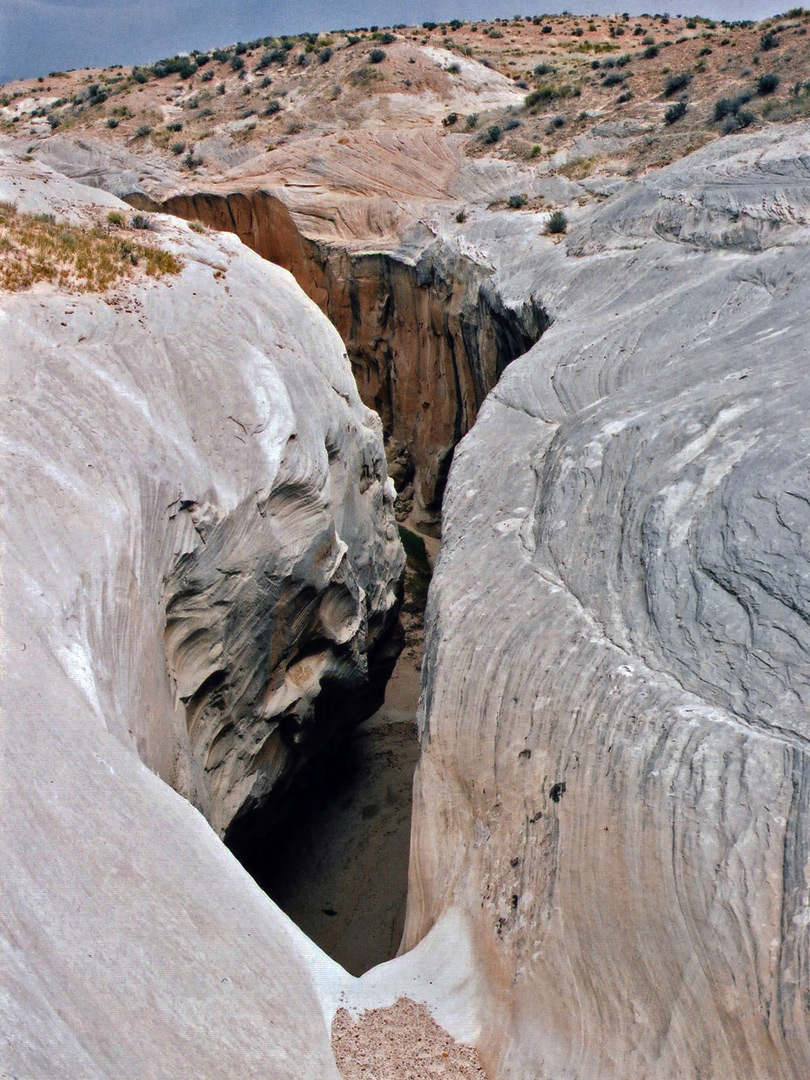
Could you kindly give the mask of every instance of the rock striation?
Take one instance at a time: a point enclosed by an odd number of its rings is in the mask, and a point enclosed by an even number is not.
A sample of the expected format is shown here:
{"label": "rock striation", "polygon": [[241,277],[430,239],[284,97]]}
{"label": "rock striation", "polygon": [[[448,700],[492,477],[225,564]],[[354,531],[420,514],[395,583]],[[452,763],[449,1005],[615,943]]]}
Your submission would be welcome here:
{"label": "rock striation", "polygon": [[[0,297],[4,408],[2,876],[3,1028],[0,1073],[28,1077],[209,1076],[336,1077],[317,981],[340,970],[303,937],[248,877],[218,838],[241,812],[274,796],[341,719],[362,719],[363,695],[396,614],[403,565],[378,418],[361,404],[340,337],[285,271],[266,263],[230,235],[204,235],[164,218],[147,236],[185,262],[178,278],[135,277],[108,294],[74,293],[48,284]],[[3,151],[0,197],[26,212],[65,215],[76,224],[103,228],[120,201]]]}
{"label": "rock striation", "polygon": [[522,246],[512,220],[493,221],[476,239],[496,265],[505,291],[540,294],[553,324],[537,345],[507,370],[454,459],[445,502],[443,543],[429,600],[420,761],[416,787],[405,951],[447,912],[465,911],[477,967],[487,971],[491,994],[478,1044],[489,1074],[500,1077],[663,1080],[672,1076],[795,1080],[810,1074],[810,893],[808,889],[810,792],[808,531],[810,516],[806,311],[810,302],[810,197],[805,126],[717,143],[626,188],[594,212],[573,217],[566,241]]}

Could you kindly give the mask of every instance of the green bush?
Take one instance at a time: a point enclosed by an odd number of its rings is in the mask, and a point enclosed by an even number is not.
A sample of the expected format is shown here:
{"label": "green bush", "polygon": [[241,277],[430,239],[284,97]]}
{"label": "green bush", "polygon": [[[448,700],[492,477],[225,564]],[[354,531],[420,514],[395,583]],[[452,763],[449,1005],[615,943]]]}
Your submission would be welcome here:
{"label": "green bush", "polygon": [[521,193],[519,194],[513,194],[508,197],[507,205],[511,209],[521,209],[529,201],[525,194]]}
{"label": "green bush", "polygon": [[764,73],[757,79],[757,93],[762,96],[774,93],[781,81],[779,76],[775,73]]}
{"label": "green bush", "polygon": [[151,133],[151,127],[145,124],[140,126],[135,132],[134,138],[143,138],[147,136]]}
{"label": "green bush", "polygon": [[281,103],[278,99],[271,99],[263,111],[262,115],[267,116],[272,116],[279,112],[282,108]]}
{"label": "green bush", "polygon": [[718,123],[730,116],[738,113],[743,105],[747,104],[751,99],[751,95],[747,93],[743,93],[733,98],[721,98],[715,103],[713,113],[713,120]]}
{"label": "green bush", "polygon": [[687,110],[687,101],[681,100],[667,108],[664,115],[664,120],[667,125],[671,125],[684,116]]}
{"label": "green bush", "polygon": [[455,112],[451,112],[443,118],[442,122],[443,126],[447,127],[452,126],[456,124],[459,118],[459,114]]}
{"label": "green bush", "polygon": [[497,123],[489,126],[482,136],[482,140],[485,144],[490,145],[497,143],[500,139],[502,135],[502,129]]}
{"label": "green bush", "polygon": [[178,156],[184,152],[186,146],[185,142],[176,142],[171,145],[171,151],[174,155]]}
{"label": "green bush", "polygon": [[568,222],[566,216],[562,210],[555,210],[550,215],[546,224],[545,233],[554,235],[561,234],[566,232]]}
{"label": "green bush", "polygon": [[556,88],[549,84],[542,84],[528,94],[524,99],[524,104],[526,108],[532,108],[538,105],[555,99],[559,96],[559,92]]}
{"label": "green bush", "polygon": [[748,127],[754,123],[756,118],[752,112],[741,109],[740,110],[727,116],[722,126],[722,133],[725,135],[735,133]]}
{"label": "green bush", "polygon": [[331,58],[333,54],[333,50],[328,46],[319,50],[317,54],[318,59],[321,64],[327,63]]}
{"label": "green bush", "polygon": [[774,30],[769,30],[760,37],[760,49],[763,51],[769,51],[779,46],[780,42]]}
{"label": "green bush", "polygon": [[386,59],[386,54],[384,50],[375,48],[370,51],[368,55],[369,62],[373,64],[378,64]]}
{"label": "green bush", "polygon": [[691,81],[692,75],[688,73],[671,74],[666,80],[664,87],[664,96],[670,97],[679,92],[686,89]]}

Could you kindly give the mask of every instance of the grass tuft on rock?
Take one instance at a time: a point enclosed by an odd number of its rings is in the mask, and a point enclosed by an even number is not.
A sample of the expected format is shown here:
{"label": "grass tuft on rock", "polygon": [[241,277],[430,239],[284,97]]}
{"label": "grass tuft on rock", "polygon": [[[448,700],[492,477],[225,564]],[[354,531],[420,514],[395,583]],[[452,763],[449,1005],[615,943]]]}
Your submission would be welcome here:
{"label": "grass tuft on rock", "polygon": [[156,278],[179,273],[184,265],[176,256],[159,248],[130,241],[122,236],[117,222],[110,222],[112,228],[78,226],[56,221],[51,214],[34,215],[19,211],[11,203],[0,203],[0,288],[9,291],[22,291],[43,280],[73,292],[104,292],[117,283],[134,275],[136,267],[141,267],[148,276]]}

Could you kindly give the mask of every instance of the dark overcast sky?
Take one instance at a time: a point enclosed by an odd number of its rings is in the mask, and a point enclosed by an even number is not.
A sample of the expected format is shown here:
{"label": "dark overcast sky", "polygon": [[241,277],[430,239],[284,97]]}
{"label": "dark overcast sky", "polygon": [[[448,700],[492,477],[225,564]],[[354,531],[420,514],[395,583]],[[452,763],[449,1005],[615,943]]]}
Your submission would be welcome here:
{"label": "dark overcast sky", "polygon": [[765,0],[692,0],[688,3],[657,3],[653,0],[588,0],[526,5],[518,0],[342,0],[330,3],[319,0],[133,0],[0,0],[0,82],[43,74],[56,69],[150,62],[182,51],[201,49],[273,34],[348,28],[373,22],[382,25],[420,23],[425,20],[476,19],[567,10],[579,13],[644,12],[696,13],[719,19],[760,19],[791,7],[792,0],[781,5]]}

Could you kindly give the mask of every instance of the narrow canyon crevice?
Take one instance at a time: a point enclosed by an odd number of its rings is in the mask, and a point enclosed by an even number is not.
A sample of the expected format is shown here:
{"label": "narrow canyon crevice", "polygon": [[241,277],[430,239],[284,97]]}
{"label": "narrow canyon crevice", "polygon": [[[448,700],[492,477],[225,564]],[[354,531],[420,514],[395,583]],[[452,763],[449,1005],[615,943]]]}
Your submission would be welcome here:
{"label": "narrow canyon crevice", "polygon": [[[416,717],[424,639],[423,617],[430,567],[424,540],[434,549],[441,529],[441,503],[454,449],[473,424],[483,401],[511,361],[529,349],[550,324],[544,307],[533,297],[514,309],[504,304],[487,270],[441,240],[433,240],[414,260],[394,251],[356,251],[349,244],[311,239],[301,233],[287,207],[272,194],[257,192],[179,194],[159,204],[137,194],[128,200],[139,209],[166,212],[236,235],[261,256],[289,270],[336,327],[345,344],[362,401],[382,418],[389,472],[397,486],[397,517],[416,530],[400,529],[408,554],[402,621],[406,646],[381,697],[401,641],[389,628],[370,656],[370,684],[349,689],[325,680],[304,729],[294,715],[288,724],[281,716],[276,741],[272,782],[257,786],[234,814],[222,816],[224,841],[258,883],[314,941],[355,976],[397,954],[403,929],[407,894],[412,780],[417,760]],[[221,690],[204,706],[218,724],[224,723]]]}
{"label": "narrow canyon crevice", "polygon": [[382,418],[390,472],[400,494],[400,505],[422,532],[439,535],[442,496],[456,444],[472,426],[483,401],[509,363],[534,345],[550,323],[542,304],[532,296],[516,308],[506,306],[492,282],[490,271],[439,239],[427,244],[415,260],[395,251],[358,251],[348,242],[315,240],[302,234],[285,203],[267,192],[257,190],[224,194],[204,192],[176,195],[159,203],[135,193],[127,201],[141,209],[166,212],[235,234],[257,253],[290,271],[337,328],[346,346],[362,401]]}

